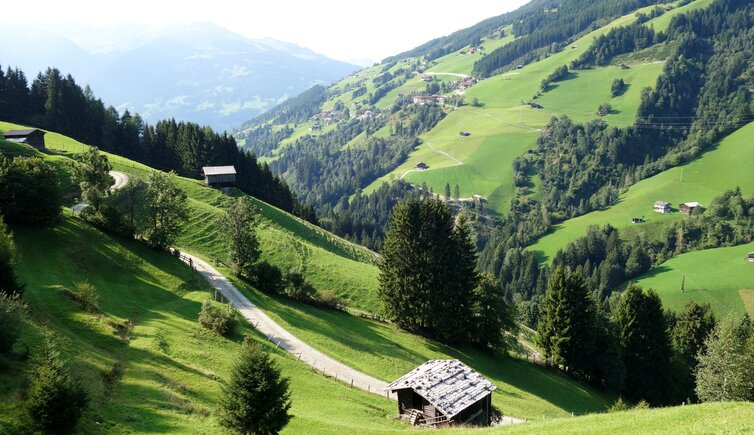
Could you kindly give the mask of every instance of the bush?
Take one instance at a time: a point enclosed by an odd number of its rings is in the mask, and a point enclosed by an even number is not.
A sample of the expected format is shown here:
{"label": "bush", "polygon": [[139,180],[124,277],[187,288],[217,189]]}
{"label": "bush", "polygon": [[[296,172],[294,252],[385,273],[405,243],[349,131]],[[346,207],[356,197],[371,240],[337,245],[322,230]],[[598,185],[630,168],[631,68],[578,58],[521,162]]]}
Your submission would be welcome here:
{"label": "bush", "polygon": [[32,426],[35,430],[47,433],[65,433],[73,431],[82,413],[88,402],[88,395],[79,382],[72,377],[69,369],[62,359],[56,345],[48,332],[45,337],[34,367],[30,376],[31,382],[25,407]]}
{"label": "bush", "polygon": [[269,293],[281,293],[284,287],[284,283],[282,271],[277,267],[266,261],[262,261],[255,264],[252,268],[251,281],[254,286],[261,291]]}
{"label": "bush", "polygon": [[55,170],[39,158],[16,157],[12,162],[0,156],[0,199],[0,212],[8,223],[35,224],[50,224],[55,222],[62,216],[61,209],[63,201],[58,175]]}
{"label": "bush", "polygon": [[293,299],[305,302],[309,302],[313,301],[317,293],[315,288],[308,282],[300,271],[294,270],[290,270],[285,278],[286,285],[284,291],[285,295]]}
{"label": "bush", "polygon": [[87,222],[96,227],[105,231],[119,235],[128,238],[133,238],[135,233],[135,229],[130,220],[119,212],[117,208],[107,203],[103,203],[97,211],[90,207],[82,211],[80,217]]}
{"label": "bush", "polygon": [[315,298],[318,305],[328,308],[333,309],[342,309],[345,305],[342,299],[332,290],[325,290]]}
{"label": "bush", "polygon": [[235,325],[235,315],[233,307],[229,304],[225,305],[218,304],[206,299],[202,305],[198,320],[202,326],[220,335],[225,336],[229,335],[233,332]]}
{"label": "bush", "polygon": [[8,354],[19,337],[22,329],[26,311],[26,306],[18,294],[11,295],[0,293],[0,354]]}
{"label": "bush", "polygon": [[15,253],[16,251],[12,233],[9,232],[5,223],[0,214],[0,294],[4,293],[6,294],[21,293],[24,287],[19,283],[16,273],[15,266]]}
{"label": "bush", "polygon": [[92,313],[98,311],[99,308],[98,303],[99,298],[98,291],[95,286],[85,281],[75,283],[75,288],[72,293],[77,302],[79,302],[84,310]]}

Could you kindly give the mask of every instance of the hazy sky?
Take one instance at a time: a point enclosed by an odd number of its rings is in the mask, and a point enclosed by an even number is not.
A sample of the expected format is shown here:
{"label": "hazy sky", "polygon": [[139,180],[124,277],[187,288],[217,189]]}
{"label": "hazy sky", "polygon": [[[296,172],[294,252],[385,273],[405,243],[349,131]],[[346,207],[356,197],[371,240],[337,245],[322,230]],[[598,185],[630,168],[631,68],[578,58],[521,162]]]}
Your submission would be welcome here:
{"label": "hazy sky", "polygon": [[429,40],[472,25],[482,20],[517,8],[529,0],[477,0],[473,1],[385,0],[363,1],[329,0],[267,0],[263,1],[197,0],[171,1],[149,0],[131,0],[126,2],[70,0],[5,1],[0,21],[31,25],[77,23],[110,25],[125,22],[161,26],[166,24],[211,21],[250,38],[269,37],[295,43],[331,57],[342,60],[378,60],[414,47]]}

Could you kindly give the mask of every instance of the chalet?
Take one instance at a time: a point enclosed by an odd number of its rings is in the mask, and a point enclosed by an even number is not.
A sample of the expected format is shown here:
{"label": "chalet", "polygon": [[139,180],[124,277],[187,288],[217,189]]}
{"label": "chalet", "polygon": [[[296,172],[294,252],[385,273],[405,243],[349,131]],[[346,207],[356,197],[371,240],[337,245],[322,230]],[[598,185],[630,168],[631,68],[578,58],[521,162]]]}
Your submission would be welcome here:
{"label": "chalet", "polygon": [[484,204],[482,203],[486,202],[486,198],[484,196],[476,194],[475,193],[472,197],[475,203],[480,204]]}
{"label": "chalet", "polygon": [[203,167],[202,171],[204,175],[204,183],[209,186],[214,187],[231,187],[235,185],[236,181],[236,171],[234,166],[211,166],[207,167]]}
{"label": "chalet", "polygon": [[625,64],[621,64],[620,67],[623,70],[627,70],[631,68],[629,66]]}
{"label": "chalet", "polygon": [[22,130],[11,130],[4,133],[4,139],[11,142],[27,144],[39,149],[45,149],[45,144],[44,135],[47,133],[38,129],[24,129]]}
{"label": "chalet", "polygon": [[543,107],[543,106],[535,102],[530,102],[528,103],[531,108],[540,109],[544,108]]}
{"label": "chalet", "polygon": [[423,162],[418,162],[416,166],[416,169],[421,170],[425,170],[429,168],[427,164]]}
{"label": "chalet", "polygon": [[655,201],[653,208],[655,212],[663,214],[667,214],[671,213],[671,208],[670,203],[663,201]]}
{"label": "chalet", "polygon": [[747,254],[747,261],[752,262],[754,262],[754,252],[751,252]]}
{"label": "chalet", "polygon": [[686,214],[690,214],[692,213],[694,209],[701,207],[701,204],[697,202],[687,202],[679,205],[679,211]]}
{"label": "chalet", "polygon": [[369,110],[368,110],[363,113],[363,114],[359,116],[359,119],[363,119],[362,120],[366,119],[370,119],[374,117],[375,115],[373,111]]}
{"label": "chalet", "polygon": [[399,414],[402,418],[408,419],[411,424],[435,427],[445,427],[457,424],[489,426],[492,419],[491,395],[496,386],[458,360],[430,360],[387,386],[386,390],[397,394]]}
{"label": "chalet", "polygon": [[467,131],[460,131],[459,134],[460,137],[467,137],[471,135],[471,133]]}
{"label": "chalet", "polygon": [[642,218],[635,217],[631,219],[632,223],[636,224],[640,223],[644,223],[646,219]]}
{"label": "chalet", "polygon": [[468,89],[478,82],[477,81],[474,77],[468,77],[458,82],[458,88],[462,90]]}
{"label": "chalet", "polygon": [[441,104],[445,102],[445,97],[438,95],[414,95],[412,99],[413,104],[420,105],[424,105]]}
{"label": "chalet", "polygon": [[309,131],[313,131],[311,132],[317,131],[321,131],[321,127],[322,128],[320,124],[313,124],[309,129]]}
{"label": "chalet", "polygon": [[420,80],[424,82],[431,82],[433,79],[432,75],[427,74],[423,74],[420,76]]}

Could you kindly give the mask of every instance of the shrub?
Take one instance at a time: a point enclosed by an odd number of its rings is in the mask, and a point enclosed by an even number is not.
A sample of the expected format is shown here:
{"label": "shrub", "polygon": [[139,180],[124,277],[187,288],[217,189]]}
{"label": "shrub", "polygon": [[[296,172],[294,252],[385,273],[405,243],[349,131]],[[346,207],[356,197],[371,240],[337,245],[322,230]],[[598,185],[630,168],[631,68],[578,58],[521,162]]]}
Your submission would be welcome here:
{"label": "shrub", "polygon": [[5,218],[8,223],[37,224],[52,224],[60,218],[63,199],[59,184],[58,174],[40,158],[18,157],[10,161],[0,156],[0,198],[4,198],[0,203],[0,212]]}
{"label": "shrub", "polygon": [[262,291],[270,293],[279,293],[283,290],[284,284],[282,270],[266,261],[262,261],[255,264],[252,268],[251,281],[253,285]]}
{"label": "shrub", "polygon": [[23,321],[25,317],[26,307],[19,294],[11,295],[0,293],[0,354],[8,354],[19,337],[23,326]]}
{"label": "shrub", "polygon": [[75,427],[82,413],[88,402],[88,395],[79,382],[72,377],[69,369],[62,359],[57,346],[48,332],[44,340],[30,377],[31,382],[25,407],[32,426],[36,430],[48,433],[64,433],[71,432]]}
{"label": "shrub", "polygon": [[99,307],[98,302],[99,300],[98,291],[95,286],[85,281],[75,283],[75,288],[72,293],[77,302],[79,302],[84,310],[92,313],[98,311]]}
{"label": "shrub", "polygon": [[308,282],[300,271],[292,270],[287,273],[285,279],[286,284],[284,292],[286,296],[296,300],[307,302],[313,301],[316,295],[316,289]]}
{"label": "shrub", "polygon": [[319,294],[316,298],[317,304],[324,307],[334,309],[342,309],[345,305],[342,299],[332,290],[326,290]]}
{"label": "shrub", "polygon": [[120,213],[117,208],[108,203],[103,203],[97,211],[90,207],[81,212],[80,217],[92,225],[105,231],[129,238],[133,238],[135,233],[135,229],[129,218]]}
{"label": "shrub", "polygon": [[4,293],[8,294],[19,293],[23,292],[23,287],[19,282],[15,269],[16,265],[15,256],[16,251],[12,233],[9,232],[5,223],[0,214],[0,293]]}
{"label": "shrub", "polygon": [[626,411],[630,409],[629,405],[624,401],[623,400],[621,396],[619,396],[615,403],[609,408],[608,412],[613,413],[611,412],[615,412]]}
{"label": "shrub", "polygon": [[206,299],[202,305],[199,317],[199,323],[204,327],[222,336],[227,336],[233,332],[235,325],[235,319],[234,310],[230,304],[221,305]]}

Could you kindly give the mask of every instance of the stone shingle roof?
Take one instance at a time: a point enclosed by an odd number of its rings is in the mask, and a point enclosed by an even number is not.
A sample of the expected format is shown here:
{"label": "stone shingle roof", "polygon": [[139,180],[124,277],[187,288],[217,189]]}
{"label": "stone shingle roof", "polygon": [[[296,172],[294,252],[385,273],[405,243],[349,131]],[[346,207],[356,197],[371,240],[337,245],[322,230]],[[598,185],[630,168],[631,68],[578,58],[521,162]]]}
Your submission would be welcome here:
{"label": "stone shingle roof", "polygon": [[205,176],[216,175],[223,175],[236,174],[235,166],[209,166],[207,167],[203,167],[202,169]]}
{"label": "stone shingle roof", "polygon": [[387,391],[393,391],[410,388],[423,397],[450,419],[462,411],[494,391],[497,387],[479,374],[458,360],[430,360],[410,372],[386,387]]}

